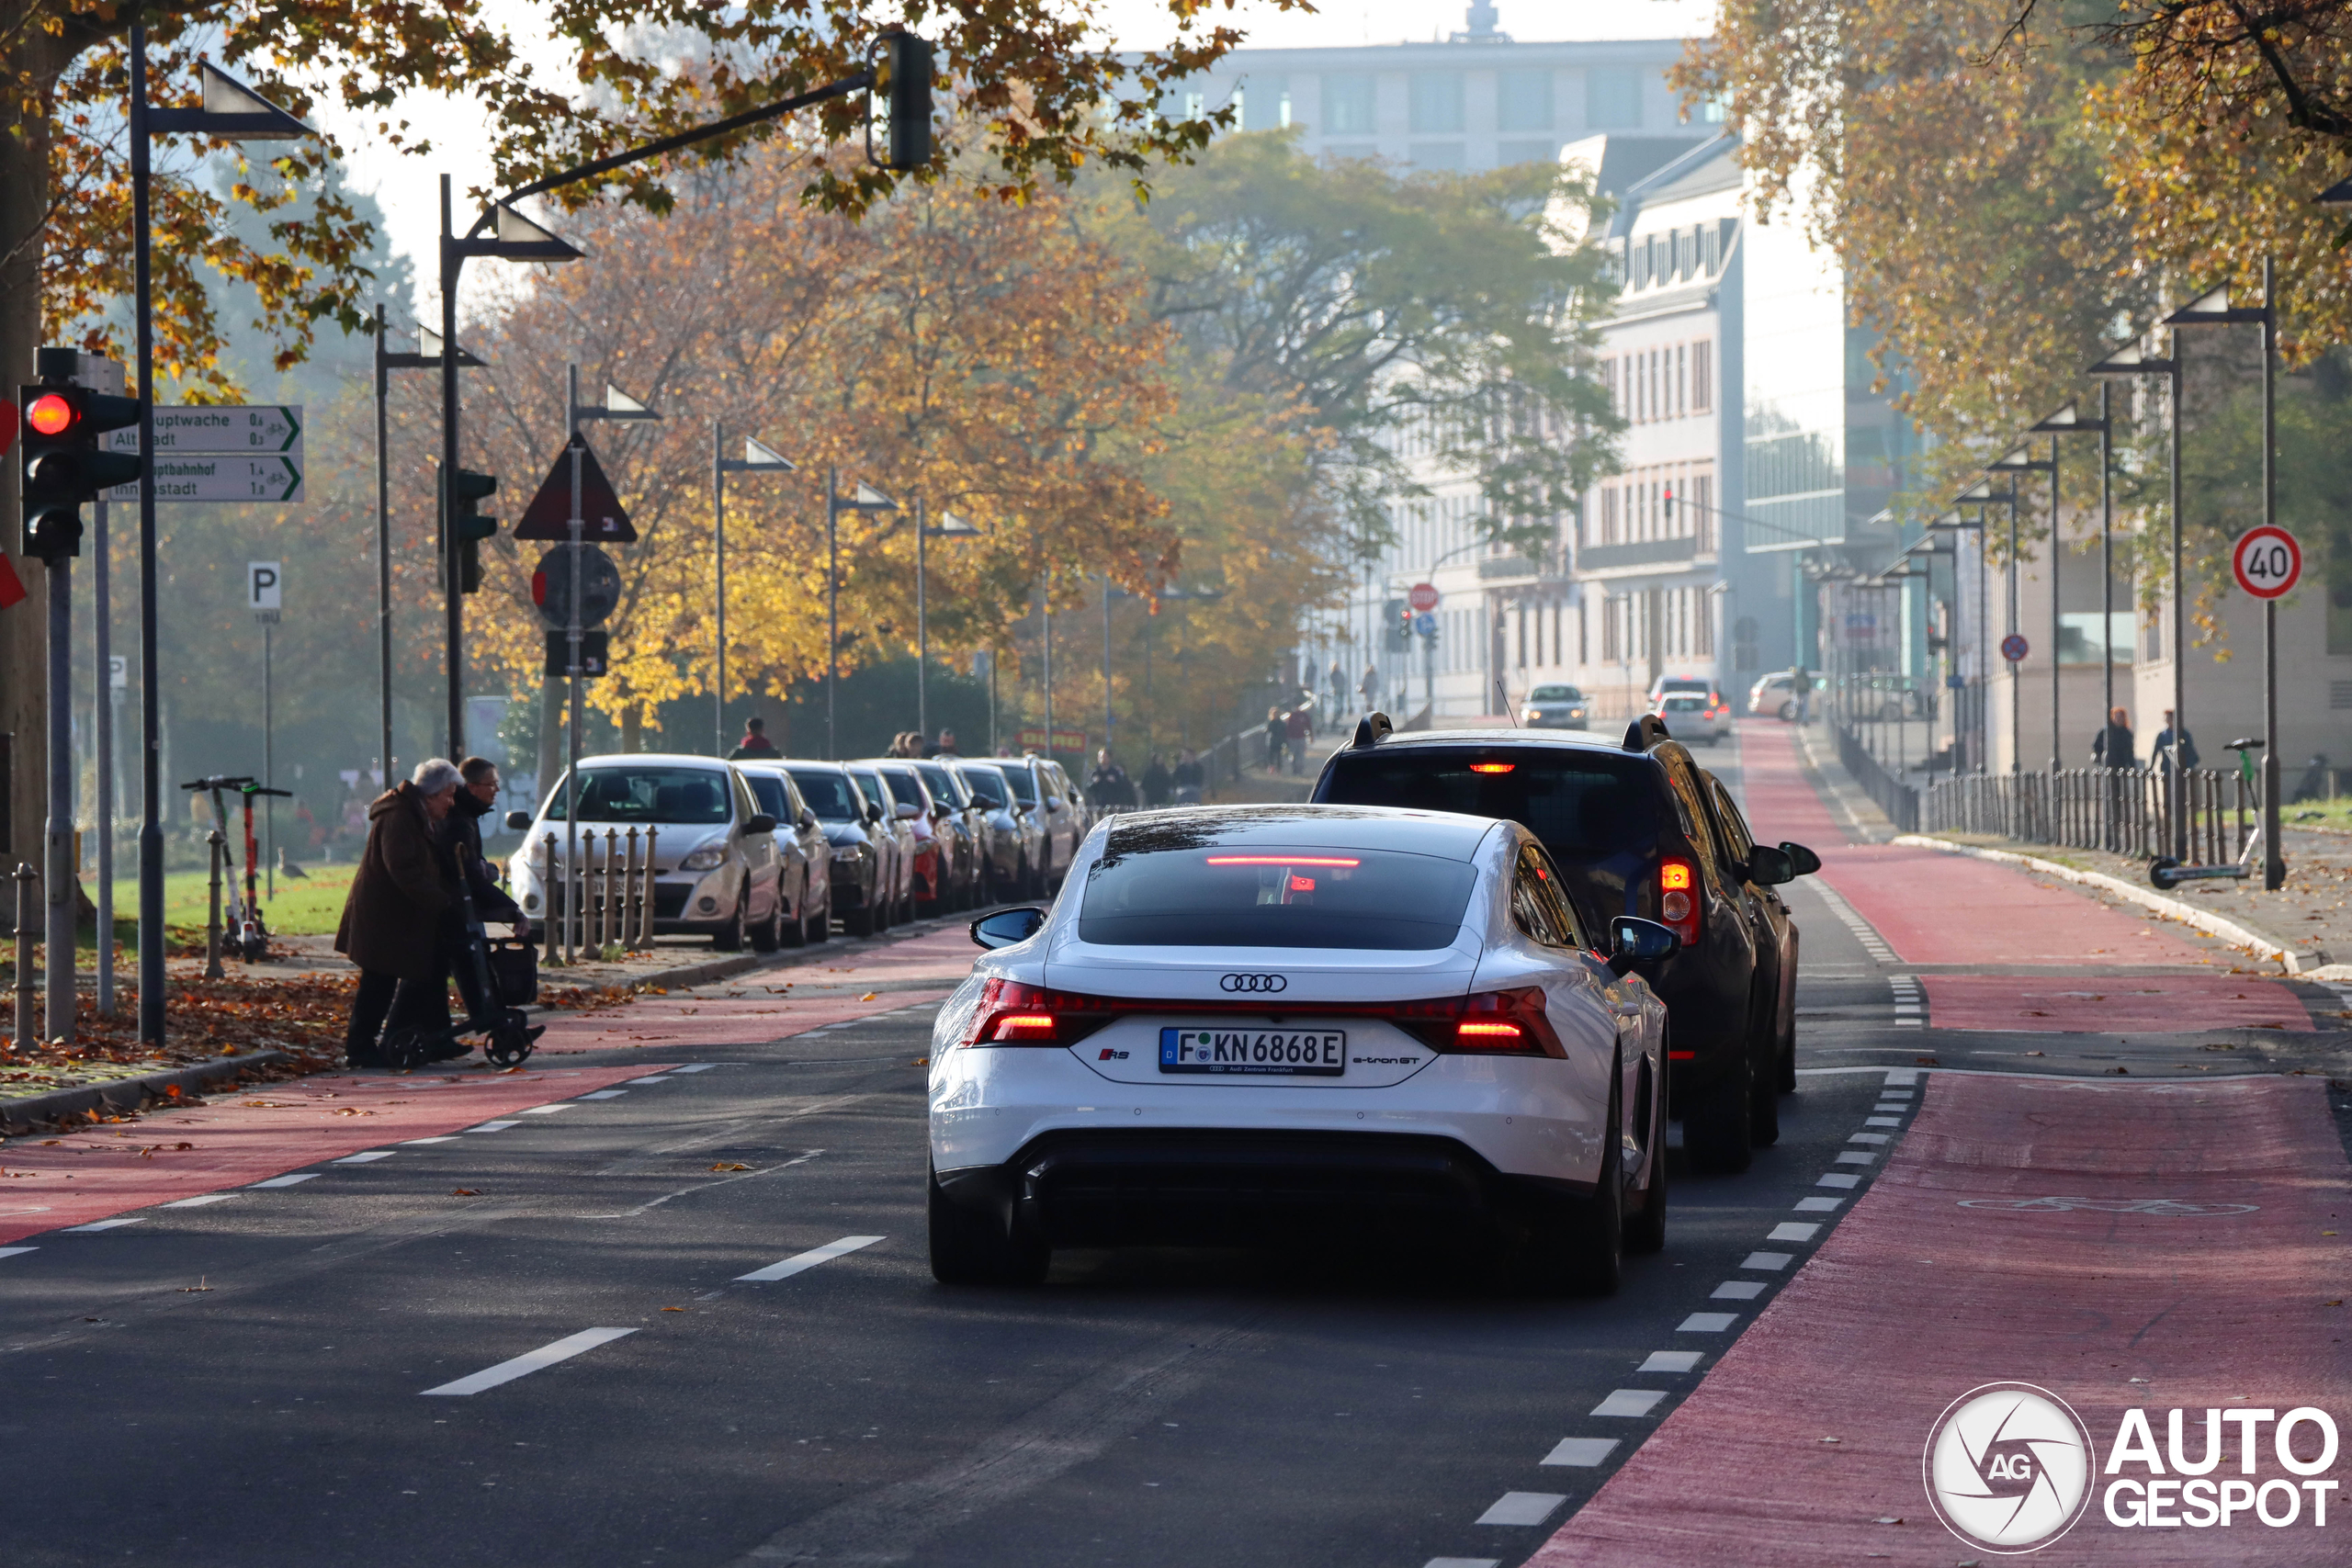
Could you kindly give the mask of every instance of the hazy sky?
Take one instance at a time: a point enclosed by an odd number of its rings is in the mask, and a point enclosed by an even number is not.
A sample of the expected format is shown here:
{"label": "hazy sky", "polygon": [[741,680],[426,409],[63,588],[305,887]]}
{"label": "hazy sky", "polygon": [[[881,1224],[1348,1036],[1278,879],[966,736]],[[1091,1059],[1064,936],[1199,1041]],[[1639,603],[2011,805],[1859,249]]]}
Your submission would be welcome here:
{"label": "hazy sky", "polygon": [[[423,159],[379,150],[367,128],[341,116],[325,116],[344,141],[355,186],[376,193],[385,207],[391,247],[412,258],[420,288],[419,309],[433,312],[438,174],[450,172],[458,196],[460,229],[471,220],[461,193],[488,169],[487,140],[469,109],[426,99],[403,106],[407,118],[434,136],[437,150]],[[1283,13],[1260,0],[1241,0],[1231,12],[1211,13],[1245,29],[1252,45],[1266,47],[1345,47],[1420,40],[1465,28],[1468,0],[1328,0],[1316,14]],[[1713,0],[1623,0],[1610,6],[1585,0],[1497,0],[1501,29],[1528,41],[1690,36],[1707,29]],[[1172,31],[1165,0],[1098,0],[1104,29],[1120,46],[1143,49],[1164,41]],[[473,263],[468,276],[496,269],[496,264]],[[485,291],[476,284],[461,298],[479,300]]]}

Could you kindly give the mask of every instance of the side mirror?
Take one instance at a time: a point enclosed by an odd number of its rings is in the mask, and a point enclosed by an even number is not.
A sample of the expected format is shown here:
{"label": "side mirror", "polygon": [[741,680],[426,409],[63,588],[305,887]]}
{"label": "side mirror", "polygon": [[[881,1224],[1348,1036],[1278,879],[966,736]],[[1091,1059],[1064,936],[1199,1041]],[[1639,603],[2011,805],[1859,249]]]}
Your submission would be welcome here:
{"label": "side mirror", "polygon": [[1790,841],[1783,841],[1779,847],[1789,858],[1792,865],[1792,876],[1801,876],[1814,874],[1821,870],[1822,863],[1818,855],[1807,847]]}
{"label": "side mirror", "polygon": [[519,810],[514,810],[507,813],[504,820],[506,828],[513,831],[526,831],[530,828],[533,819],[530,812]]}
{"label": "side mirror", "polygon": [[805,807],[800,811],[797,819],[797,826],[803,830],[814,829],[817,825],[818,819],[812,810]]}
{"label": "side mirror", "polygon": [[777,826],[777,820],[774,816],[764,813],[755,813],[745,818],[744,825],[745,832],[752,834],[773,833]]}
{"label": "side mirror", "polygon": [[882,819],[882,813],[879,806],[876,803],[868,802],[866,806],[865,820],[871,823],[879,823]]}
{"label": "side mirror", "polygon": [[899,819],[906,820],[913,819],[921,814],[917,806],[908,803],[899,803],[895,808],[896,815]]}
{"label": "side mirror", "polygon": [[1746,879],[1758,886],[1778,886],[1793,880],[1796,874],[1792,857],[1784,850],[1764,845],[1756,845],[1747,859]]}
{"label": "side mirror", "polygon": [[993,950],[1013,945],[1027,940],[1042,928],[1046,919],[1045,911],[1033,907],[1022,907],[997,912],[975,920],[968,926],[972,939],[980,948]]}
{"label": "side mirror", "polygon": [[1610,922],[1612,953],[1607,963],[1612,973],[1621,976],[1632,970],[1645,973],[1653,966],[1674,954],[1682,945],[1679,936],[1670,928],[1658,922],[1631,916],[1619,916]]}

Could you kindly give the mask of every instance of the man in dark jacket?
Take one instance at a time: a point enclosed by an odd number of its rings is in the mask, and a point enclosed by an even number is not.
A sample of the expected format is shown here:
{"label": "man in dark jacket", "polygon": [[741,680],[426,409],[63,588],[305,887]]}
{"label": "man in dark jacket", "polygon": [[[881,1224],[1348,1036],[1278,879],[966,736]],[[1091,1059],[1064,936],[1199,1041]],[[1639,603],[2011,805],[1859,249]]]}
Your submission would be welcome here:
{"label": "man in dark jacket", "polygon": [[418,766],[412,780],[380,795],[368,807],[369,837],[349,890],[334,944],[362,973],[346,1032],[346,1056],[353,1066],[382,1066],[376,1042],[387,1021],[431,1028],[429,996],[445,986],[447,956],[441,936],[443,916],[458,904],[458,872],[455,859],[436,837],[436,827],[450,815],[462,779],[456,765],[437,757]]}
{"label": "man in dark jacket", "polygon": [[1098,761],[1088,781],[1087,792],[1090,802],[1098,807],[1132,807],[1136,803],[1135,786],[1122,766],[1115,761],[1107,748],[1098,750]]}
{"label": "man in dark jacket", "polygon": [[1159,807],[1166,806],[1171,785],[1171,775],[1163,761],[1161,754],[1155,751],[1149,754],[1147,766],[1139,781],[1142,802],[1147,807]]}
{"label": "man in dark jacket", "polygon": [[502,786],[496,764],[476,755],[458,764],[462,783],[448,815],[444,818],[440,829],[467,880],[478,918],[484,922],[511,924],[520,935],[527,935],[528,920],[499,882],[495,869],[487,860],[482,848],[481,819],[493,810]]}
{"label": "man in dark jacket", "polygon": [[2108,722],[2094,739],[2090,753],[2095,765],[2114,768],[2132,768],[2137,765],[2134,738],[2129,723],[2128,710],[2118,705],[2111,712]]}
{"label": "man in dark jacket", "polygon": [[773,759],[781,755],[775,744],[764,736],[764,718],[754,716],[746,720],[744,735],[729,754],[729,759]]}
{"label": "man in dark jacket", "polygon": [[[2151,769],[2163,771],[2169,767],[2175,742],[2175,726],[2173,710],[2167,709],[2164,713],[2165,723],[2153,742],[2150,762]],[[2192,733],[2183,727],[2178,734],[2178,767],[2184,771],[2197,769],[2200,759]]]}

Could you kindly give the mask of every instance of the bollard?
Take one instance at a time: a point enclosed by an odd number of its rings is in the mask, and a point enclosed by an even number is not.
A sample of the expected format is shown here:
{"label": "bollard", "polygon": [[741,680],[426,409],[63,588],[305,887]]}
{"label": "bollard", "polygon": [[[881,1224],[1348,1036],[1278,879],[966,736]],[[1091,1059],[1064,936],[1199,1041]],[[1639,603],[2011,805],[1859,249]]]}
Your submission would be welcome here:
{"label": "bollard", "polygon": [[558,928],[557,868],[557,837],[551,831],[546,835],[544,868],[541,882],[544,922],[544,965],[550,968],[557,966],[559,961],[560,942]]}
{"label": "bollard", "polygon": [[631,952],[639,947],[638,935],[643,919],[638,910],[640,884],[639,854],[639,829],[633,825],[627,831],[623,875],[624,886],[622,925],[624,945]]}
{"label": "bollard", "polygon": [[653,944],[656,913],[656,840],[658,829],[650,823],[646,828],[645,865],[639,942],[642,948],[650,950]]}
{"label": "bollard", "polygon": [[223,979],[225,973],[221,961],[222,932],[222,874],[226,851],[226,840],[221,829],[217,826],[209,831],[207,838],[209,866],[209,908],[207,934],[207,964],[205,977],[209,979]]}
{"label": "bollard", "polygon": [[616,907],[616,895],[624,890],[616,887],[616,867],[619,836],[617,829],[608,828],[605,832],[603,859],[600,866],[599,933],[598,948],[600,956],[619,942],[623,927],[619,910]]}
{"label": "bollard", "polygon": [[12,875],[16,885],[15,911],[16,953],[14,1028],[17,1051],[28,1052],[40,1038],[36,1027],[33,976],[33,942],[32,938],[33,888],[40,878],[29,863],[20,863]]}

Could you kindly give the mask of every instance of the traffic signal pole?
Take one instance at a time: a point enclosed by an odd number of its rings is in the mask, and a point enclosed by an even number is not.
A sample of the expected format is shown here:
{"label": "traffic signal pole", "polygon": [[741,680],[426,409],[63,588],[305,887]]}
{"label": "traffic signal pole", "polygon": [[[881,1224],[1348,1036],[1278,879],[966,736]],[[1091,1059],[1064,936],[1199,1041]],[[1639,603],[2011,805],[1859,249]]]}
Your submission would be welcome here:
{"label": "traffic signal pole", "polygon": [[454,522],[456,491],[450,478],[459,470],[459,446],[456,300],[463,259],[453,240],[449,175],[439,177],[441,328],[442,462],[443,484],[439,487],[440,533],[444,571],[447,757],[454,762],[464,755],[462,697],[463,687],[461,584],[457,532]]}
{"label": "traffic signal pole", "polygon": [[76,1035],[74,893],[79,884],[74,860],[74,758],[72,744],[72,602],[70,557],[56,557],[44,561],[48,587],[47,658],[48,694],[47,724],[48,798],[43,869],[45,902],[44,1033],[51,1041],[72,1041]]}
{"label": "traffic signal pole", "polygon": [[153,479],[153,347],[150,222],[151,172],[145,28],[135,13],[130,31],[130,151],[134,212],[134,322],[138,360],[136,394],[139,404],[139,525],[141,760],[142,819],[139,841],[139,1041],[159,1046],[165,1037],[165,961],[163,802],[160,765],[160,696],[157,525]]}

